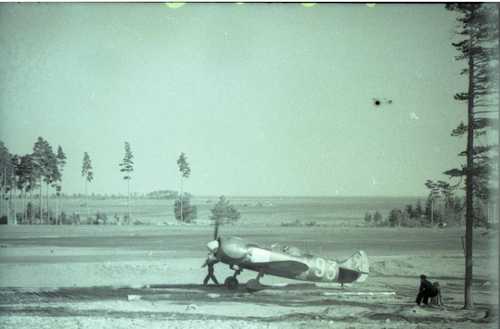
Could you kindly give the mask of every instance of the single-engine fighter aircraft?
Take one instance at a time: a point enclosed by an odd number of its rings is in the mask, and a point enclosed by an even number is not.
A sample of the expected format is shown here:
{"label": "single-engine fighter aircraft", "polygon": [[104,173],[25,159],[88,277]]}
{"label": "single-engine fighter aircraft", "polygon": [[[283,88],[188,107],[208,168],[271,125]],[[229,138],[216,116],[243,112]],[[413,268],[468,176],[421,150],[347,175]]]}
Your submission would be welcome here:
{"label": "single-engine fighter aircraft", "polygon": [[387,104],[389,105],[393,103],[393,100],[391,99],[384,99],[386,98],[381,99],[377,98],[373,98],[373,104],[378,107],[379,106],[383,104]]}
{"label": "single-engine fighter aircraft", "polygon": [[303,253],[297,248],[286,246],[282,247],[274,245],[270,248],[264,248],[246,241],[238,237],[224,237],[218,236],[218,224],[215,224],[214,239],[207,244],[209,252],[207,262],[215,260],[229,265],[234,272],[232,276],[226,278],[224,285],[229,289],[236,289],[238,285],[237,276],[245,269],[254,271],[258,273],[256,278],[249,281],[246,285],[249,290],[260,290],[263,286],[259,284],[259,279],[266,274],[298,280],[317,282],[343,283],[363,282],[367,278],[369,270],[368,258],[365,252],[361,251],[356,252],[349,258],[343,261],[331,260],[309,254]]}

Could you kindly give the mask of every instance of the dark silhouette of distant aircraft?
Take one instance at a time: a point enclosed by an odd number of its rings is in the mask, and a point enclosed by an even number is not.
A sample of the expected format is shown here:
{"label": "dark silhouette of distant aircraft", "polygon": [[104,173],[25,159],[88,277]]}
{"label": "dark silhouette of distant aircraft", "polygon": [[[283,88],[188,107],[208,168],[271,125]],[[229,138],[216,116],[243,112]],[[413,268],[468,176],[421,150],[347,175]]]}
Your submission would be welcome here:
{"label": "dark silhouette of distant aircraft", "polygon": [[379,106],[383,104],[387,104],[389,105],[393,103],[394,102],[390,99],[385,99],[373,98],[373,104],[378,107]]}

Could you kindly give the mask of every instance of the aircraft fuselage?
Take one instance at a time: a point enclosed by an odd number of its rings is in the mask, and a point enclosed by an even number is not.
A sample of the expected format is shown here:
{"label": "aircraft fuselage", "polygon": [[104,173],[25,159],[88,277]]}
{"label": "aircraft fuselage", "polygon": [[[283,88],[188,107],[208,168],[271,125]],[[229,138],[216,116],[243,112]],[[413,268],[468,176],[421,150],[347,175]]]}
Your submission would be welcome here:
{"label": "aircraft fuselage", "polygon": [[367,274],[359,270],[359,266],[355,267],[356,263],[361,263],[366,262],[367,268],[367,259],[364,253],[360,252],[358,262],[353,262],[352,258],[340,263],[336,261],[317,256],[306,254],[295,255],[280,251],[259,247],[258,245],[247,243],[245,240],[235,237],[220,238],[220,246],[216,254],[217,258],[222,262],[232,266],[236,265],[241,268],[255,271],[262,274],[266,274],[298,280],[318,282],[338,282],[347,283],[355,281],[362,281],[366,278]]}

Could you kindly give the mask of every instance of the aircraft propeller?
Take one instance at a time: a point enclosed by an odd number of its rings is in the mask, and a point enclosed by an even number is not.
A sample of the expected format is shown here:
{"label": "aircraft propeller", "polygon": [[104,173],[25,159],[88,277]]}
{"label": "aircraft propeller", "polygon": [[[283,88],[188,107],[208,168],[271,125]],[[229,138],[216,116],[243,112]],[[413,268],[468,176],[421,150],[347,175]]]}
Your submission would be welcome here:
{"label": "aircraft propeller", "polygon": [[219,220],[215,220],[214,231],[213,240],[217,240],[219,236],[218,237],[219,224]]}
{"label": "aircraft propeller", "polygon": [[219,261],[219,260],[216,254],[219,247],[219,235],[218,233],[220,224],[218,220],[216,220],[214,225],[213,240],[207,243],[207,247],[209,251],[207,258],[203,266],[207,266],[208,273],[210,276],[210,271],[209,264],[211,263],[213,264]]}

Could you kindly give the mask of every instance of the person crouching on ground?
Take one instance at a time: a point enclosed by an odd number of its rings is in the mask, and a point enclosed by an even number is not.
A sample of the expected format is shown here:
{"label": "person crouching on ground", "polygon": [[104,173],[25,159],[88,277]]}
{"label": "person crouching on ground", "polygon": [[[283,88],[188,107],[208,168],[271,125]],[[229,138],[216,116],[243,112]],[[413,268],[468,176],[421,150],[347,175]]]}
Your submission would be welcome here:
{"label": "person crouching on ground", "polygon": [[420,285],[418,294],[416,300],[417,305],[421,306],[422,301],[424,305],[428,305],[428,302],[429,298],[432,298],[437,296],[439,291],[429,280],[428,282],[426,275],[422,274],[421,276],[420,274]]}
{"label": "person crouching on ground", "polygon": [[437,290],[437,294],[435,297],[431,297],[430,304],[433,305],[444,307],[445,306],[443,300],[441,292],[441,290],[439,282],[435,281],[437,282],[433,282],[433,287]]}

